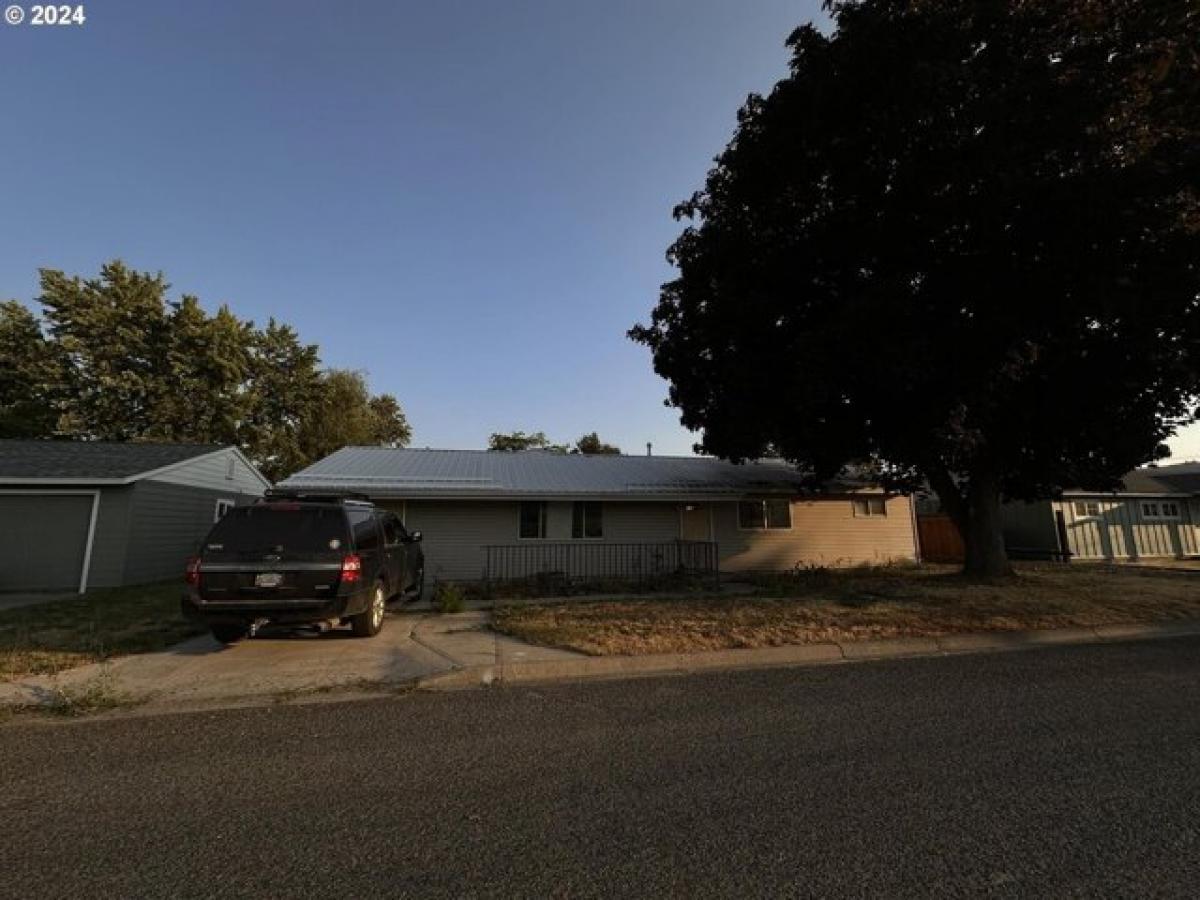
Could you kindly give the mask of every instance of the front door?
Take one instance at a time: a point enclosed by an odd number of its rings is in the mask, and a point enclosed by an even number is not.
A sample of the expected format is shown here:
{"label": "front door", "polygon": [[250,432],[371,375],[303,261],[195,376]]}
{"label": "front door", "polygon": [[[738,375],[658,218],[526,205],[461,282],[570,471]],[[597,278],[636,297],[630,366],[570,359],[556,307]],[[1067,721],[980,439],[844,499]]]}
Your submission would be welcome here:
{"label": "front door", "polygon": [[706,504],[684,504],[681,508],[680,539],[687,541],[711,541],[711,508]]}

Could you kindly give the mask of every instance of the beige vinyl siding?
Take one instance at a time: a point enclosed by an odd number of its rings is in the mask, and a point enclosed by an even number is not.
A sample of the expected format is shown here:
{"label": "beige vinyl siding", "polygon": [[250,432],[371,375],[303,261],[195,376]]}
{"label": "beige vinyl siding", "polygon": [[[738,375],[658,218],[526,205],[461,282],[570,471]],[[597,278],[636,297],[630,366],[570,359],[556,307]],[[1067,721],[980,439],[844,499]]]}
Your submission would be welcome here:
{"label": "beige vinyl siding", "polygon": [[846,566],[916,560],[917,555],[910,498],[897,496],[886,500],[887,516],[856,517],[849,497],[795,500],[791,504],[791,529],[742,530],[738,527],[737,502],[713,503],[715,538],[718,544],[722,571],[779,571],[807,565]]}
{"label": "beige vinyl siding", "polygon": [[[1200,543],[1197,539],[1195,505],[1187,500],[1167,498],[1166,502],[1177,503],[1180,513],[1179,519],[1158,519],[1143,517],[1142,502],[1163,503],[1161,498],[1114,498],[1109,495],[1065,499],[1054,503],[1054,508],[1063,512],[1070,550],[1076,559],[1108,559],[1191,556],[1200,553]],[[1097,515],[1076,513],[1076,502],[1096,504]]]}
{"label": "beige vinyl siding", "polygon": [[[847,565],[916,559],[911,507],[907,497],[888,498],[886,517],[854,517],[849,498],[793,501],[790,531],[742,531],[737,528],[737,502],[726,501],[703,504],[712,508],[714,536],[719,545],[722,571],[789,569],[798,564]],[[422,531],[427,577],[445,580],[474,580],[482,577],[484,562],[482,547],[489,544],[506,545],[535,544],[539,541],[518,539],[518,501],[379,500],[377,504],[403,514],[408,529]],[[650,544],[676,541],[680,535],[681,503],[649,501],[603,501],[603,538],[577,541],[590,544]],[[572,501],[547,501],[547,542],[571,542]]]}
{"label": "beige vinyl siding", "polygon": [[264,483],[252,468],[231,448],[192,460],[145,480],[205,489],[259,496],[265,491]]}

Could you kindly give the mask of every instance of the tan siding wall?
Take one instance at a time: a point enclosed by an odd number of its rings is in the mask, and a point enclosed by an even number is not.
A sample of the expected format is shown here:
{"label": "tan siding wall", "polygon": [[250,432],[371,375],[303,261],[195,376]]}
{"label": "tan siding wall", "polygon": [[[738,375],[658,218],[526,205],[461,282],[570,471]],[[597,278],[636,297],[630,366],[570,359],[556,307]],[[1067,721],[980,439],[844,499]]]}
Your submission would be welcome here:
{"label": "tan siding wall", "polygon": [[1141,516],[1141,498],[1116,499],[1102,495],[1089,498],[1079,498],[1079,502],[1097,503],[1099,509],[1097,515],[1076,514],[1075,499],[1054,502],[1054,508],[1063,511],[1071,552],[1081,559],[1111,559],[1153,557],[1177,557],[1200,554],[1194,505],[1185,500],[1175,500],[1181,510],[1178,520],[1150,519]]}
{"label": "tan siding wall", "polygon": [[[738,531],[736,502],[712,503],[714,534],[719,546],[723,571],[789,569],[797,564],[850,565],[916,559],[909,498],[889,498],[886,518],[854,518],[849,498],[793,502],[791,531]],[[409,530],[422,530],[427,576],[447,580],[473,580],[481,577],[484,562],[481,547],[488,544],[518,544],[518,503],[514,501],[380,501],[379,505],[403,513]],[[604,538],[594,543],[651,543],[677,540],[680,533],[680,504],[675,502],[604,501]],[[571,540],[571,502],[552,502],[548,504],[547,538],[550,542]]]}
{"label": "tan siding wall", "polygon": [[714,530],[720,553],[722,571],[756,571],[787,570],[799,565],[847,566],[917,559],[910,498],[893,496],[886,502],[887,515],[882,517],[855,517],[849,498],[830,498],[794,501],[792,505],[792,529],[744,531],[738,528],[736,502],[714,504]]}

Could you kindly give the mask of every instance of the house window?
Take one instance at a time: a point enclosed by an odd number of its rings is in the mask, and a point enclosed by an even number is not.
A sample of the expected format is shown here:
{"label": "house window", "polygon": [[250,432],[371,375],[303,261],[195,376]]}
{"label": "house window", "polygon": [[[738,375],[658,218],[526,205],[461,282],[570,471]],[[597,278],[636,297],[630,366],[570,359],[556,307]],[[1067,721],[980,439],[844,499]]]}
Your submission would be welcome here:
{"label": "house window", "polygon": [[544,539],[546,535],[546,502],[521,502],[519,513],[519,539]]}
{"label": "house window", "polygon": [[576,502],[573,504],[572,535],[573,539],[598,539],[603,537],[603,527],[602,504],[598,502]]}
{"label": "house window", "polygon": [[739,528],[746,530],[777,529],[791,529],[790,504],[788,500],[755,501],[740,501],[738,507],[738,516]]}
{"label": "house window", "polygon": [[855,517],[886,517],[887,513],[886,503],[884,497],[864,497],[851,500],[852,504],[853,513]]}
{"label": "house window", "polygon": [[215,504],[213,523],[218,522],[236,505],[235,501],[230,499],[218,499]]}
{"label": "house window", "polygon": [[1174,519],[1179,518],[1179,507],[1177,503],[1172,501],[1166,501],[1162,502],[1142,502],[1142,514],[1144,518],[1153,519]]}
{"label": "house window", "polygon": [[1098,501],[1077,501],[1073,504],[1076,517],[1095,517],[1100,515],[1100,506]]}

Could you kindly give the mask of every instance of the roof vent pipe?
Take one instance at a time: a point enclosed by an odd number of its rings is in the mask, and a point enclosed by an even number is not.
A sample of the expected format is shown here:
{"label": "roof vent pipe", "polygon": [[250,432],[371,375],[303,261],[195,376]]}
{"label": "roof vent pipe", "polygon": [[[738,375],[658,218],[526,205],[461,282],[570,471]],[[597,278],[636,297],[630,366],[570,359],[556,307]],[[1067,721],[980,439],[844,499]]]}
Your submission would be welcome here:
{"label": "roof vent pipe", "polygon": [[646,448],[646,453],[647,457],[652,456],[652,443],[647,441]]}

